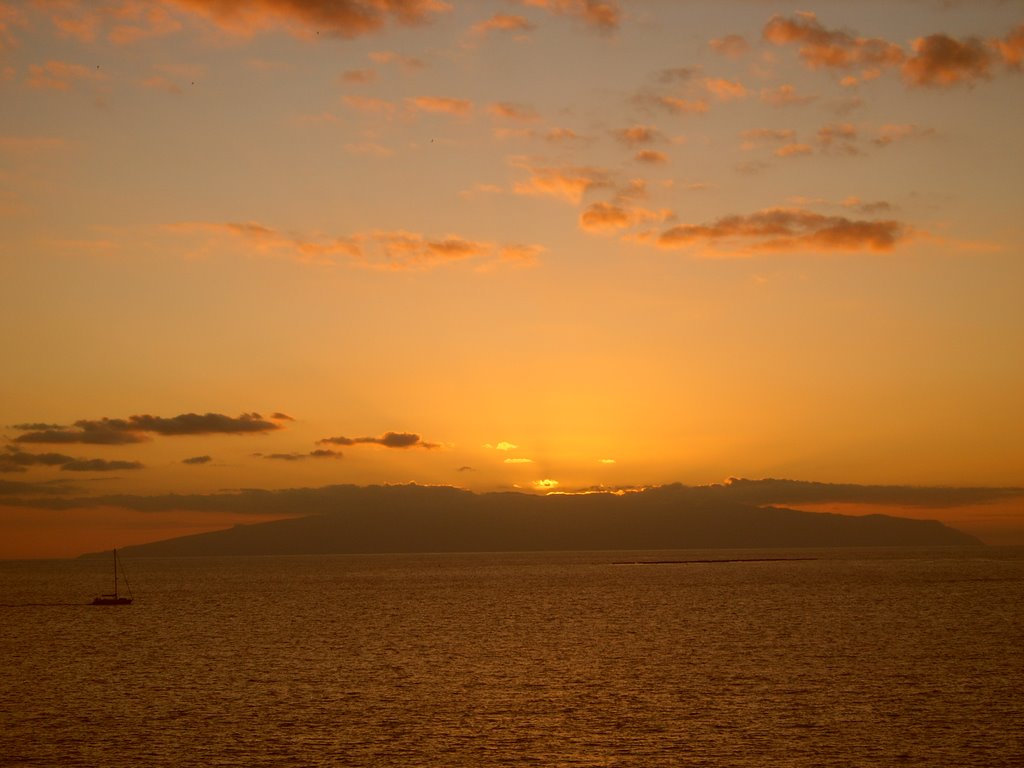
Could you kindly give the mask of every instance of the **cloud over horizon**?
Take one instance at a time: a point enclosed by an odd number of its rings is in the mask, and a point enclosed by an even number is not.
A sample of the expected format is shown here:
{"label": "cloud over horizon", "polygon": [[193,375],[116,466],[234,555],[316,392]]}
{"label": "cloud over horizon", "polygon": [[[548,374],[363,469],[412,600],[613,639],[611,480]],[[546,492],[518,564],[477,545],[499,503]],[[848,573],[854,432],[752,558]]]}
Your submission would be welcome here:
{"label": "cloud over horizon", "polygon": [[264,419],[260,414],[253,412],[234,417],[216,413],[197,414],[188,413],[169,418],[146,415],[131,416],[126,419],[106,418],[95,420],[78,420],[70,427],[42,424],[28,424],[14,425],[14,429],[20,429],[24,433],[14,438],[15,443],[49,443],[54,444],[77,443],[105,445],[129,444],[147,441],[150,435],[175,436],[185,435],[238,434],[263,433],[280,429],[282,425]]}
{"label": "cloud over horizon", "polygon": [[352,438],[341,436],[320,439],[316,442],[322,445],[327,444],[343,446],[352,446],[364,444],[374,444],[383,446],[387,448],[397,448],[402,449],[414,447],[429,449],[439,448],[441,444],[422,441],[418,434],[401,432],[387,432],[379,437],[360,437]]}

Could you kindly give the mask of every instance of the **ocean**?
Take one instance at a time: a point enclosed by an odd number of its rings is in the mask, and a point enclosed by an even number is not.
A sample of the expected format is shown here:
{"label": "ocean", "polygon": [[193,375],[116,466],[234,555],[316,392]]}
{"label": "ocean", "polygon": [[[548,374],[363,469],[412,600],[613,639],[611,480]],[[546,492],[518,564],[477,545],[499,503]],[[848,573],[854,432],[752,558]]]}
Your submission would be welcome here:
{"label": "ocean", "polygon": [[609,552],[149,559],[124,560],[136,602],[128,607],[95,607],[85,604],[111,586],[109,560],[0,562],[0,764],[7,766],[559,766],[1007,767],[1024,765],[1024,548]]}

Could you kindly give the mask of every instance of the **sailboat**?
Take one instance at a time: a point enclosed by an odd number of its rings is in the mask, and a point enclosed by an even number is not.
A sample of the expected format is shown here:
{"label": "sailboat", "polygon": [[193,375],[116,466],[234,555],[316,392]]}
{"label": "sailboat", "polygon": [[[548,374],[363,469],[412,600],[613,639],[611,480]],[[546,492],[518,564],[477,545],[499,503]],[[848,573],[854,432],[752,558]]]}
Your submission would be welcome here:
{"label": "sailboat", "polygon": [[91,605],[131,605],[133,598],[131,595],[130,585],[128,583],[126,573],[124,576],[126,587],[128,590],[129,596],[118,595],[118,562],[116,549],[113,550],[114,570],[114,588],[112,594],[105,594],[94,598]]}

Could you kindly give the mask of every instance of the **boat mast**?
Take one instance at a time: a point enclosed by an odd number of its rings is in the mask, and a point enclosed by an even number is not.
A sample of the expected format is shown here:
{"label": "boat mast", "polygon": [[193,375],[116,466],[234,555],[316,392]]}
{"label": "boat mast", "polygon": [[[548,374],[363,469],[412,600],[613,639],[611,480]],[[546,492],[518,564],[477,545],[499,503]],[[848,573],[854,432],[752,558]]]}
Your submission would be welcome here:
{"label": "boat mast", "polygon": [[115,600],[117,599],[118,593],[117,563],[116,547],[113,551],[114,557],[114,588],[113,592]]}

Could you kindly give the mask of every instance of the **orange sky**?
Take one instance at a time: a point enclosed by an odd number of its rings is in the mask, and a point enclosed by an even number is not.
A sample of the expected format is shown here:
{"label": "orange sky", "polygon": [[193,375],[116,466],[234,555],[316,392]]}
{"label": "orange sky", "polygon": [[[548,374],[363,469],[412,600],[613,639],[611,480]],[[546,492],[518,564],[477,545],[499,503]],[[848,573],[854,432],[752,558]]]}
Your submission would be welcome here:
{"label": "orange sky", "polygon": [[[188,510],[157,518],[114,505],[59,512],[47,499],[395,482],[443,483],[478,490],[551,490],[718,482],[730,476],[921,486],[1024,487],[1024,301],[1024,193],[1024,16],[1018,3],[824,0],[793,6],[760,0],[657,3],[622,0],[366,1],[0,0],[0,321],[0,539],[0,557],[64,555],[230,524],[241,518]],[[1024,541],[1024,507],[1009,501],[996,526],[974,506],[946,519],[1000,541]]]}

